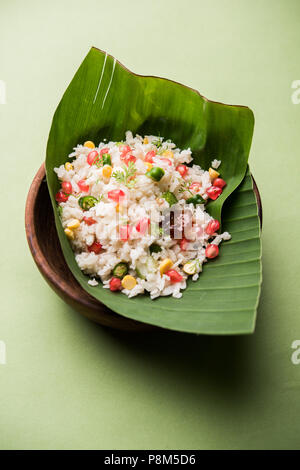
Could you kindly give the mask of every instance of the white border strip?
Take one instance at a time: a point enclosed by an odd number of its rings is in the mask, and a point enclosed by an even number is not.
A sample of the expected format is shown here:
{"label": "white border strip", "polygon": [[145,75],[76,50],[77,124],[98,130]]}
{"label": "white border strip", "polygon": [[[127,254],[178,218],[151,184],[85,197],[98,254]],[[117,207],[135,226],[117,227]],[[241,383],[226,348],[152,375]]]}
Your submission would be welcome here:
{"label": "white border strip", "polygon": [[116,59],[114,57],[114,60],[112,72],[109,84],[105,95],[103,100],[101,109],[103,109],[108,93],[111,86],[112,81],[114,73],[116,63]]}
{"label": "white border strip", "polygon": [[107,57],[107,53],[105,53],[105,57],[104,62],[102,68],[102,70],[98,85],[95,96],[93,101],[93,105],[94,104],[97,98],[97,97],[100,87],[104,73]]}

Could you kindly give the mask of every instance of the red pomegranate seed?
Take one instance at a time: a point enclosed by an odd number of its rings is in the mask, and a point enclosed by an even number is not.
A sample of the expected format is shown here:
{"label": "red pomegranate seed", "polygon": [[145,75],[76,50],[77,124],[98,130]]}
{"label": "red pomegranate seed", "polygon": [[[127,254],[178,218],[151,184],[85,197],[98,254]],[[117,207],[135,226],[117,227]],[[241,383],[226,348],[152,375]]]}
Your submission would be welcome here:
{"label": "red pomegranate seed", "polygon": [[215,200],[217,199],[222,192],[222,189],[218,187],[214,186],[210,186],[206,191],[206,193],[210,199]]}
{"label": "red pomegranate seed", "polygon": [[72,185],[71,183],[67,181],[63,181],[62,184],[62,189],[64,193],[68,194],[68,195],[72,193]]}
{"label": "red pomegranate seed", "polygon": [[213,183],[213,185],[222,189],[227,185],[226,181],[221,178],[216,178]]}
{"label": "red pomegranate seed", "polygon": [[172,165],[172,161],[168,158],[159,157],[161,161],[162,161],[166,162],[170,167]]}
{"label": "red pomegranate seed", "polygon": [[210,259],[212,259],[218,256],[219,252],[219,248],[218,245],[214,244],[208,244],[205,251],[205,256]]}
{"label": "red pomegranate seed", "polygon": [[92,245],[88,246],[88,251],[90,252],[94,252],[95,254],[99,254],[102,248],[102,247],[101,243],[96,241]]}
{"label": "red pomegranate seed", "polygon": [[108,192],[108,198],[113,200],[114,201],[118,203],[120,200],[121,199],[125,197],[125,193],[121,190],[119,190],[115,189]]}
{"label": "red pomegranate seed", "polygon": [[120,158],[123,159],[124,159],[127,154],[132,150],[130,146],[126,145],[121,145],[120,144],[119,149],[121,153]]}
{"label": "red pomegranate seed", "polygon": [[132,231],[132,227],[128,225],[124,225],[119,227],[119,231],[120,239],[123,241],[127,241],[130,237]]}
{"label": "red pomegranate seed", "polygon": [[99,155],[97,151],[95,150],[94,150],[90,152],[89,153],[87,156],[87,163],[90,165],[92,165],[98,161],[99,161]]}
{"label": "red pomegranate seed", "polygon": [[79,183],[77,183],[80,190],[80,191],[84,192],[88,192],[89,190],[89,185],[86,184],[86,180],[84,179],[81,180],[77,182]]}
{"label": "red pomegranate seed", "polygon": [[65,194],[62,190],[61,190],[56,193],[55,198],[58,203],[65,202],[68,200],[69,196]]}
{"label": "red pomegranate seed", "polygon": [[200,182],[196,182],[192,183],[189,187],[189,189],[195,192],[198,192],[200,189],[202,185]]}
{"label": "red pomegranate seed", "polygon": [[113,277],[109,282],[109,286],[111,291],[117,291],[121,289],[121,280],[119,278]]}
{"label": "red pomegranate seed", "polygon": [[205,230],[207,234],[212,235],[219,230],[220,226],[220,224],[218,220],[213,220],[209,222]]}
{"label": "red pomegranate seed", "polygon": [[88,225],[90,226],[91,225],[95,224],[96,222],[92,217],[88,218],[89,217],[83,217],[83,221]]}
{"label": "red pomegranate seed", "polygon": [[171,283],[175,283],[180,282],[183,280],[183,276],[175,270],[171,269],[165,273],[170,279]]}
{"label": "red pomegranate seed", "polygon": [[188,168],[187,166],[183,164],[179,164],[176,168],[176,171],[180,173],[181,177],[183,177],[187,174]]}
{"label": "red pomegranate seed", "polygon": [[149,163],[153,163],[153,157],[157,156],[156,155],[156,152],[152,150],[152,151],[147,152],[145,157],[144,161]]}
{"label": "red pomegranate seed", "polygon": [[143,235],[147,232],[148,228],[150,225],[150,219],[146,217],[144,218],[143,218],[136,224],[136,228],[137,232],[141,233]]}
{"label": "red pomegranate seed", "polygon": [[123,159],[124,163],[128,166],[129,162],[131,162],[135,163],[136,161],[136,157],[132,155],[128,155],[128,153]]}

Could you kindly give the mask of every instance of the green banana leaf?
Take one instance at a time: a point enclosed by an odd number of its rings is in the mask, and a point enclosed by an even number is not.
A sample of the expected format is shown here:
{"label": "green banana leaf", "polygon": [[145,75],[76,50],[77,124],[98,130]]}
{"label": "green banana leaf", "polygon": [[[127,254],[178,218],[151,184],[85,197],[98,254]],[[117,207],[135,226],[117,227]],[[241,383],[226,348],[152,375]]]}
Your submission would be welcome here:
{"label": "green banana leaf", "polygon": [[[57,231],[66,261],[74,276],[87,292],[114,311],[129,318],[170,329],[188,332],[211,334],[246,334],[254,331],[256,312],[259,297],[261,280],[261,254],[260,229],[257,204],[247,163],[253,134],[254,120],[252,111],[248,107],[226,105],[208,100],[193,89],[172,81],[156,77],[145,77],[134,74],[105,52],[92,48],[81,65],[66,91],[54,115],[47,147],[46,165],[47,181],[54,211]],[[66,162],[67,156],[77,144],[89,140],[99,143],[105,139],[119,141],[123,139],[126,129],[134,133],[159,135],[172,140],[181,148],[191,148],[195,162],[208,169],[213,158],[222,160],[222,176],[228,183],[222,194],[217,200],[209,203],[207,209],[212,216],[220,220],[223,206],[222,229],[230,232],[233,238],[228,242],[223,242],[219,257],[204,265],[203,271],[197,282],[189,281],[181,299],[162,297],[152,301],[147,294],[129,299],[125,295],[113,293],[101,286],[92,287],[87,284],[88,277],[81,272],[76,263],[73,252],[62,228],[55,202],[55,194],[59,188],[59,183],[53,168]]]}

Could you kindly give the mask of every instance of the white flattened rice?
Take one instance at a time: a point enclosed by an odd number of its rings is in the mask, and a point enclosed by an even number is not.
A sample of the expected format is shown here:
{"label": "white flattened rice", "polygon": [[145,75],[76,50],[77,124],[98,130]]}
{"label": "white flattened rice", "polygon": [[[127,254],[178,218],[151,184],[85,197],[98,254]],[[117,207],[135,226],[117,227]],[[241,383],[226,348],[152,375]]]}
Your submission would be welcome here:
{"label": "white flattened rice", "polygon": [[[99,287],[119,291],[130,297],[148,292],[152,298],[171,295],[176,298],[180,298],[189,275],[196,282],[204,262],[218,255],[218,246],[222,240],[230,240],[230,233],[217,234],[218,224],[205,210],[205,203],[208,199],[209,189],[214,187],[209,172],[192,163],[191,149],[181,150],[173,143],[156,136],[134,136],[127,130],[125,142],[100,143],[96,149],[91,141],[77,146],[69,156],[73,160],[54,169],[63,186],[56,196],[59,207],[62,225],[74,251],[79,268],[90,276],[89,285],[97,287],[99,281],[103,282]],[[214,159],[211,166],[216,169],[222,162]]]}

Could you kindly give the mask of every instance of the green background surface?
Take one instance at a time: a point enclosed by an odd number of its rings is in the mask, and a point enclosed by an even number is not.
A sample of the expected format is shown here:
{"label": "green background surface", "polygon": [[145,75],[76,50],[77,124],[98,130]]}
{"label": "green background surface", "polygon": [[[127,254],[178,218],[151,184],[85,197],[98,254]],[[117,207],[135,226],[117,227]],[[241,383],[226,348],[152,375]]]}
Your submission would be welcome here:
{"label": "green background surface", "polygon": [[[189,0],[178,2],[169,0],[91,1],[26,1],[0,0],[0,79],[6,82],[7,103],[0,106],[1,163],[5,169],[1,174],[1,294],[0,339],[6,343],[7,363],[0,366],[0,449],[52,448],[207,449],[300,448],[300,366],[291,363],[292,341],[300,339],[299,290],[299,190],[300,106],[292,103],[292,82],[300,78],[299,52],[300,40],[300,2],[296,0],[227,0],[209,1]],[[263,285],[256,330],[252,336],[230,337],[204,337],[165,332],[153,334],[128,334],[104,329],[90,323],[62,302],[49,288],[36,269],[27,246],[24,229],[24,204],[31,180],[44,158],[47,138],[54,110],[77,68],[92,45],[108,51],[136,73],[164,76],[197,89],[208,98],[234,104],[246,104],[253,109],[256,120],[250,164],[261,193],[264,212],[263,241]]]}

